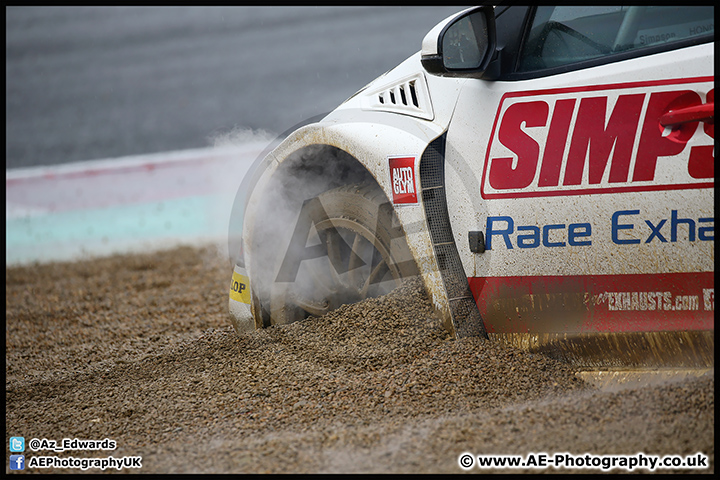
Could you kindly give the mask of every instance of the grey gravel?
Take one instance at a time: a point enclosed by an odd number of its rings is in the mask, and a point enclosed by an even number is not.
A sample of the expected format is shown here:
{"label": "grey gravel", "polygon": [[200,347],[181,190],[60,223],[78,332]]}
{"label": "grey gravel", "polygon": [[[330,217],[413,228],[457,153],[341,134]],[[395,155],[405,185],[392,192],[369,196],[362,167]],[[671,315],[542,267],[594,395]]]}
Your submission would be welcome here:
{"label": "grey gravel", "polygon": [[[119,445],[114,451],[56,453],[60,457],[142,456],[142,468],[128,473],[374,473],[463,473],[457,462],[461,453],[510,455],[534,453],[691,455],[700,452],[710,457],[708,469],[670,472],[714,473],[714,374],[663,384],[603,391],[578,379],[570,367],[548,357],[471,338],[452,340],[442,328],[418,282],[410,281],[384,297],[342,307],[324,317],[239,335],[230,326],[227,314],[227,291],[232,268],[213,248],[184,247],[150,254],[117,256],[78,262],[6,268],[6,437],[112,439]],[[476,473],[505,472],[573,472],[549,468],[537,470],[469,470]],[[41,473],[77,472],[81,470],[51,469]],[[26,452],[27,457],[49,452]]]}

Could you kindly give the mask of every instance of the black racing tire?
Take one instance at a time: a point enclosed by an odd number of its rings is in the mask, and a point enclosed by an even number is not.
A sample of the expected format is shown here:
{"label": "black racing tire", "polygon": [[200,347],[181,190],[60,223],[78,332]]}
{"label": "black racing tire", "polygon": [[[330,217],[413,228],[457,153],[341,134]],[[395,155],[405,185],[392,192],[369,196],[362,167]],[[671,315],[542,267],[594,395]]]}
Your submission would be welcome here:
{"label": "black racing tire", "polygon": [[359,185],[347,185],[327,191],[304,203],[299,219],[314,227],[310,229],[309,238],[293,238],[285,261],[296,268],[289,277],[273,285],[269,301],[271,325],[289,324],[311,316],[320,316],[345,304],[355,303],[363,299],[383,295],[400,285],[404,279],[418,275],[418,270],[393,207],[377,184],[366,183]]}

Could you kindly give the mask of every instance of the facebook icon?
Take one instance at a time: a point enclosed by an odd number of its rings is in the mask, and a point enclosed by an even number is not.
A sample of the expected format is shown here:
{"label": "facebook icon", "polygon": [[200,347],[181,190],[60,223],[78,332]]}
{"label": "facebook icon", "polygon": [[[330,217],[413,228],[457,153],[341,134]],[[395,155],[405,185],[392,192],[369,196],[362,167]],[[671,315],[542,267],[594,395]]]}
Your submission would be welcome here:
{"label": "facebook icon", "polygon": [[25,456],[23,455],[10,455],[10,470],[24,470],[25,466]]}

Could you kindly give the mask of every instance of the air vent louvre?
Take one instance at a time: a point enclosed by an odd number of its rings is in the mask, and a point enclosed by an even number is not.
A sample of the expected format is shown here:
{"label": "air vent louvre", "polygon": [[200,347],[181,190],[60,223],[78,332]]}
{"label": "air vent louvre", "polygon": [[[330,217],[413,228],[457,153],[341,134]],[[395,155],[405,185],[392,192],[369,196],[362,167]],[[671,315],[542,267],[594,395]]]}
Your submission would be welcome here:
{"label": "air vent louvre", "polygon": [[412,102],[414,106],[419,108],[419,105],[416,91],[415,86],[415,81],[408,82],[409,86],[411,95]]}
{"label": "air vent louvre", "polygon": [[368,91],[363,99],[363,109],[372,109],[404,114],[430,120],[434,117],[430,100],[424,76],[421,74],[417,74],[403,79],[390,85],[388,85]]}
{"label": "air vent louvre", "polygon": [[377,94],[378,103],[385,105],[386,103],[386,98],[388,98],[390,104],[396,105],[411,106],[415,108],[420,108],[420,105],[416,88],[416,81],[412,80]]}

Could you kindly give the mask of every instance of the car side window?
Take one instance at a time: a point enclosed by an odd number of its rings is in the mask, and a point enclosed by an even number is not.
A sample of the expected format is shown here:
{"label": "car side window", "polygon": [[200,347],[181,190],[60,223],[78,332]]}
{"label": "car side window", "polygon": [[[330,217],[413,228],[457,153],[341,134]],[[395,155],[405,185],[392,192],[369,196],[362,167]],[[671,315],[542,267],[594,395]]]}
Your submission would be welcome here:
{"label": "car side window", "polygon": [[566,65],[651,46],[667,44],[668,49],[673,49],[673,43],[695,37],[710,36],[714,35],[714,6],[615,6],[593,7],[571,6],[542,6],[537,8],[528,36],[521,53],[518,71],[527,72]]}

